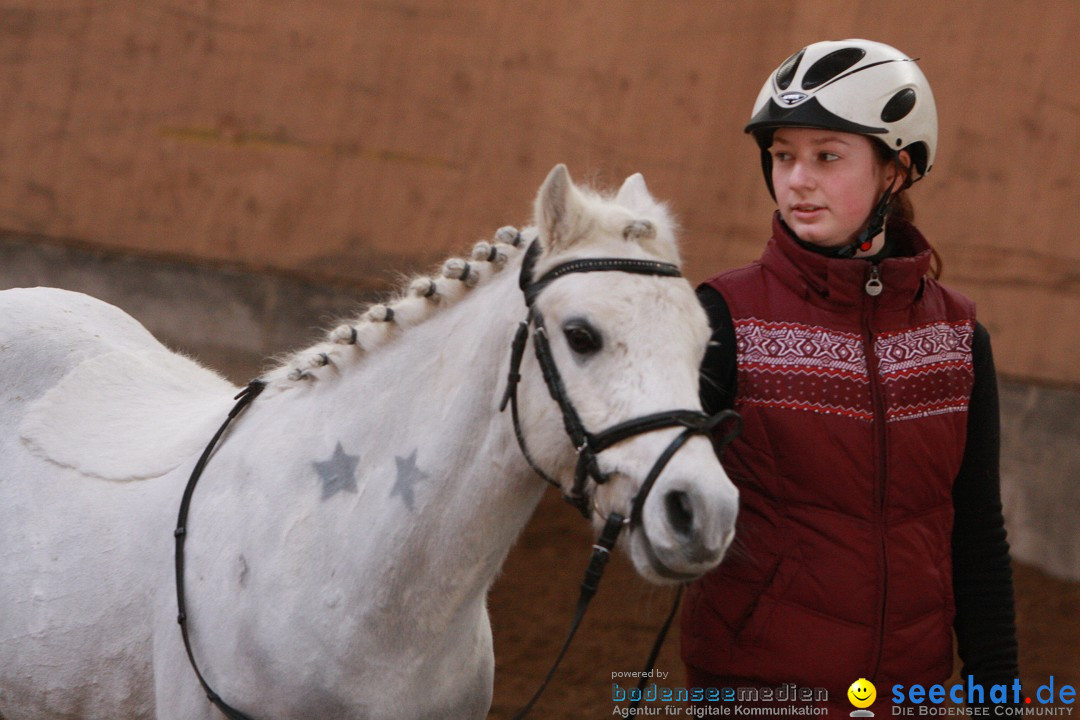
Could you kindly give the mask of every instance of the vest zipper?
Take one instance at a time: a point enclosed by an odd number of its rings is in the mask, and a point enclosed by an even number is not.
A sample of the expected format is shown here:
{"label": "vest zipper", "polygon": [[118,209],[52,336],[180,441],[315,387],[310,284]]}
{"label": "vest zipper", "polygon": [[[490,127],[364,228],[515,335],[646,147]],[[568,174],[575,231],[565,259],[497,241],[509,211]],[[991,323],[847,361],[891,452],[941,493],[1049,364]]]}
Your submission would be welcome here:
{"label": "vest zipper", "polygon": [[883,652],[888,591],[888,562],[886,540],[886,520],[885,516],[887,471],[885,400],[878,370],[878,359],[875,352],[875,341],[873,321],[877,304],[876,298],[882,291],[879,266],[871,263],[865,289],[868,297],[863,301],[863,324],[864,350],[867,361],[873,411],[874,433],[874,454],[876,461],[874,484],[874,496],[879,545],[878,550],[882,573],[882,581],[875,651],[872,655],[873,669],[867,677],[872,681],[876,681]]}
{"label": "vest zipper", "polygon": [[882,293],[883,286],[880,280],[880,269],[878,265],[874,264],[871,265],[870,276],[865,285],[865,292],[872,297],[876,297]]}

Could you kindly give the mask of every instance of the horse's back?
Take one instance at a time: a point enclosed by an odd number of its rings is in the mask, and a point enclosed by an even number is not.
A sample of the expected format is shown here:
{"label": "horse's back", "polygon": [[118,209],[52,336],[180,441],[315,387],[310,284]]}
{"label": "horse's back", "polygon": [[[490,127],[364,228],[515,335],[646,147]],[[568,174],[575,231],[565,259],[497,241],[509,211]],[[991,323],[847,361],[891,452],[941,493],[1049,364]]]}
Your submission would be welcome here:
{"label": "horse's back", "polygon": [[50,288],[17,288],[0,292],[0,372],[4,378],[0,391],[0,402],[6,408],[12,403],[26,402],[46,391],[73,367],[88,358],[113,350],[161,347],[155,338],[138,322],[118,308],[84,294]]}
{"label": "horse's back", "polygon": [[213,421],[226,409],[233,391],[232,385],[216,374],[165,348],[136,320],[118,308],[83,294],[48,288],[0,291],[0,374],[5,380],[0,391],[0,425],[9,444],[17,437],[20,447],[61,466],[74,469],[88,476],[112,480],[133,480],[160,476],[175,467],[194,451]]}

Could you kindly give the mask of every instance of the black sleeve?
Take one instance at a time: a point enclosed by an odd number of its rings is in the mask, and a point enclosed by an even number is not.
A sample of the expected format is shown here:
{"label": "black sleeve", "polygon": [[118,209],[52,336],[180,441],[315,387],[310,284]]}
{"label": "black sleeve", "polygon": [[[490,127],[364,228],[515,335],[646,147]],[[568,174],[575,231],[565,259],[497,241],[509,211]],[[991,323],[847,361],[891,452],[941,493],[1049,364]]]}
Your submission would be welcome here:
{"label": "black sleeve", "polygon": [[700,374],[700,395],[704,411],[710,415],[734,407],[737,385],[736,337],[731,313],[721,293],[707,285],[700,285],[697,290],[697,295],[708,316],[712,332],[709,345],[704,358]]}
{"label": "black sleeve", "polygon": [[1010,683],[1019,676],[1013,589],[1009,550],[1001,507],[999,466],[1000,430],[997,383],[989,335],[983,326],[976,323],[973,342],[974,383],[969,408],[966,443],[961,467],[953,487],[954,523],[952,538],[953,584],[956,609],[955,628],[964,679],[971,676],[988,690],[992,684]]}

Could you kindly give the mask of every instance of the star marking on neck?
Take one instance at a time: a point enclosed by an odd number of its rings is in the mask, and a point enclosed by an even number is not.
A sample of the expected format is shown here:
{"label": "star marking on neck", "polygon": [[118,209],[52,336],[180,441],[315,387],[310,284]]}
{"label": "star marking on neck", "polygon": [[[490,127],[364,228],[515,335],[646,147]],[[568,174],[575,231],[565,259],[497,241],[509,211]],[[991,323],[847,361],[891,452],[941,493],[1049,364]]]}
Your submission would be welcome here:
{"label": "star marking on neck", "polygon": [[390,496],[400,496],[407,508],[411,511],[415,510],[415,498],[414,494],[415,484],[430,477],[416,466],[417,451],[415,450],[406,458],[395,456],[396,470],[396,479]]}
{"label": "star marking on neck", "polygon": [[358,489],[355,475],[357,466],[359,462],[359,456],[351,455],[344,452],[341,442],[339,441],[336,446],[333,455],[327,460],[314,462],[313,465],[322,483],[322,489],[321,500],[326,500],[339,492],[346,492],[357,493]]}

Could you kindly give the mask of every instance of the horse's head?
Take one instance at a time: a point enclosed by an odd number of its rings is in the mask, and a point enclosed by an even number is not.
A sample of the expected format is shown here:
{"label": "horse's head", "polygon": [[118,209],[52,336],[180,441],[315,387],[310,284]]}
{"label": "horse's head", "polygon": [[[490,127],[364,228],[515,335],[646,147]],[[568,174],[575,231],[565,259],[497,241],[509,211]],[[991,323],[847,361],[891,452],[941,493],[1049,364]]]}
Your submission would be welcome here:
{"label": "horse's head", "polygon": [[[629,177],[614,197],[603,197],[575,186],[564,165],[552,170],[539,193],[534,211],[540,246],[525,260],[533,282],[546,278],[532,299],[532,314],[539,318],[567,401],[590,437],[621,424],[674,411],[694,411],[703,420],[698,392],[699,370],[710,335],[707,319],[688,281],[673,274],[678,258],[672,221],[665,207],[651,197],[640,174]],[[700,575],[720,562],[733,536],[739,494],[718,462],[710,439],[701,433],[688,438],[645,492],[641,491],[659,459],[685,429],[662,421],[660,429],[644,428],[598,452],[585,489],[594,522],[601,525],[612,512],[631,519],[628,550],[639,573],[654,581],[682,581]],[[522,424],[537,465],[548,468],[570,494],[579,456],[568,439],[564,412],[541,377],[541,360],[526,354],[521,403]],[[545,276],[569,261],[597,258],[595,265],[577,263],[578,272]]]}

